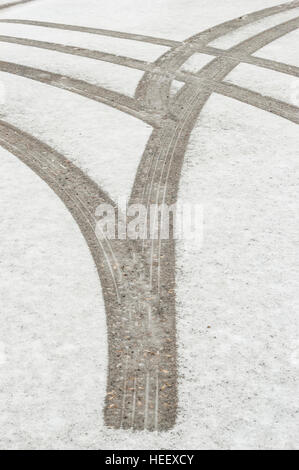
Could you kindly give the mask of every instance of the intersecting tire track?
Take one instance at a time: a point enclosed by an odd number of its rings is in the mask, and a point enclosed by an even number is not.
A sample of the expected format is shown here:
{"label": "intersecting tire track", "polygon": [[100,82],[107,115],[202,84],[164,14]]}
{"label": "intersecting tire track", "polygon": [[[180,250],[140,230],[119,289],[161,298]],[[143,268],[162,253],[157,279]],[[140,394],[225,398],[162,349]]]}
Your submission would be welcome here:
{"label": "intersecting tire track", "polygon": [[[150,203],[173,205],[176,202],[182,165],[191,132],[205,103],[214,91],[240,99],[253,105],[257,104],[263,109],[267,109],[267,104],[271,103],[272,111],[288,119],[298,122],[298,109],[273,99],[261,99],[260,95],[232,86],[220,83],[224,77],[241,62],[238,58],[233,60],[221,57],[213,61],[210,65],[206,66],[198,76],[206,81],[200,86],[187,84],[178,94],[161,127],[154,130],[141,161],[136,177],[130,203],[140,202],[149,207]],[[169,279],[169,260],[172,259],[172,266],[175,264],[174,254],[175,250],[174,241],[159,241],[145,242],[145,251],[151,253],[151,284],[155,292],[164,297],[165,293],[161,287],[161,280]],[[246,41],[233,49],[241,53],[252,53],[277,38],[295,29],[298,25],[298,19],[273,28]],[[153,97],[159,101],[154,102],[153,110],[159,110],[165,106],[165,100],[156,92]],[[146,101],[148,90],[145,86],[139,98],[149,106],[153,105],[153,101]],[[161,80],[160,76],[156,76],[156,89],[160,91]],[[210,87],[204,86],[209,82],[216,81],[217,87],[212,82]],[[183,61],[179,60],[178,65]]]}
{"label": "intersecting tire track", "polygon": [[[111,63],[146,72],[154,72],[156,75],[165,76],[165,71],[161,70],[155,65],[141,60],[90,49],[44,41],[40,41],[24,38],[0,35],[0,42],[21,45],[63,53],[92,59]],[[271,60],[256,57],[233,54],[234,53],[215,48],[206,46],[196,47],[196,52],[200,52],[218,57],[225,57],[233,59],[239,59],[239,61],[276,71],[299,77],[299,69],[298,67]],[[185,82],[189,81],[189,73],[176,72],[174,78]]]}
{"label": "intersecting tire track", "polygon": [[[102,202],[114,204],[109,197],[71,163],[52,149],[1,120],[0,125],[0,144],[19,158],[43,178],[65,203],[80,227],[94,258],[101,280],[107,315],[109,351],[109,368],[105,414],[106,424],[110,426],[136,429],[167,430],[174,426],[177,410],[177,378],[175,310],[175,241],[160,240],[142,243],[138,241],[99,240],[95,232],[96,221],[94,216],[97,206]],[[297,108],[239,87],[222,82],[226,75],[243,60],[261,47],[294,29],[298,26],[298,19],[279,25],[251,38],[219,56],[193,77],[184,75],[186,84],[173,101],[168,99],[170,81],[179,73],[178,69],[194,52],[196,48],[204,47],[213,39],[242,26],[282,11],[298,6],[299,2],[292,2],[251,14],[215,27],[194,37],[183,43],[168,43],[173,48],[151,66],[155,72],[146,73],[138,88],[135,101],[130,99],[123,104],[124,96],[96,87],[84,91],[85,82],[23,66],[4,62],[0,62],[0,70],[18,74],[92,98],[101,92],[98,100],[133,115],[153,125],[154,129],[139,166],[131,196],[130,203],[166,203],[170,205],[176,203],[182,164],[191,132],[205,103],[214,92],[223,94],[276,113],[298,123]],[[9,20],[16,23],[22,20]]]}
{"label": "intersecting tire track", "polygon": [[227,57],[232,59],[236,59],[238,58],[240,62],[258,66],[264,68],[279,72],[284,73],[295,76],[295,77],[299,77],[299,67],[283,63],[273,60],[266,59],[264,58],[238,54],[213,47],[205,46],[200,47],[196,47],[196,52],[207,54],[212,56],[223,57]]}
{"label": "intersecting tire track", "polygon": [[[287,104],[280,104],[279,100],[269,99],[260,99],[258,94],[232,85],[220,83],[240,62],[239,58],[218,57],[196,74],[199,79],[203,79],[202,85],[198,84],[191,85],[187,84],[178,94],[169,112],[169,121],[165,120],[163,128],[156,129],[152,134],[138,170],[134,185],[132,202],[139,200],[148,207],[151,201],[160,204],[165,203],[169,205],[176,203],[181,167],[191,132],[198,118],[200,111],[213,92],[218,92],[248,102],[253,105],[261,102],[258,107],[266,110],[267,104],[271,103],[272,111],[286,118],[298,123],[298,112],[297,108]],[[278,26],[274,27],[247,40],[232,49],[233,51],[250,54],[276,39],[297,28],[299,24],[299,19],[297,18]],[[153,245],[158,245],[158,253],[160,253],[160,243],[152,242],[152,251],[157,251]],[[156,153],[160,154],[154,165],[152,155]],[[172,189],[168,190],[162,189],[171,181]],[[179,116],[178,122],[174,122],[171,116]],[[155,281],[159,289],[159,277],[157,273]],[[145,97],[148,91],[144,89]],[[161,270],[159,265],[156,271]],[[143,189],[149,187],[149,190]]]}
{"label": "intersecting tire track", "polygon": [[141,80],[136,91],[136,98],[146,102],[147,107],[159,108],[167,107],[168,99],[170,95],[170,87],[176,71],[195,53],[197,49],[208,44],[214,40],[233,31],[267,17],[292,9],[299,7],[299,1],[296,0],[252,13],[246,15],[215,26],[196,35],[183,42],[180,46],[172,48],[157,60],[154,64],[160,70],[164,70],[165,76],[163,80],[159,80],[159,77],[154,73],[146,73]]}

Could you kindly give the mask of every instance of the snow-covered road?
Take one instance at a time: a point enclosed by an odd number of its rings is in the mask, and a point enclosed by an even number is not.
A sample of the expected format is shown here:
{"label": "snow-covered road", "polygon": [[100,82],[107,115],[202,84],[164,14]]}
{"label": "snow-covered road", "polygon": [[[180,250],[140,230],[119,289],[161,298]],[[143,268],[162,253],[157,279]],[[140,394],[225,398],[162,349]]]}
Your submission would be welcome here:
{"label": "snow-covered road", "polygon": [[[2,213],[0,228],[0,449],[297,449],[299,422],[298,221],[299,76],[298,51],[299,2],[268,0],[232,0],[228,5],[222,0],[114,0],[37,0],[1,9],[8,1],[0,2],[0,197]],[[143,255],[124,242],[96,242],[94,213],[98,203],[118,202],[119,197],[148,205],[153,202],[202,204],[204,215],[203,245],[189,241],[145,243]]]}

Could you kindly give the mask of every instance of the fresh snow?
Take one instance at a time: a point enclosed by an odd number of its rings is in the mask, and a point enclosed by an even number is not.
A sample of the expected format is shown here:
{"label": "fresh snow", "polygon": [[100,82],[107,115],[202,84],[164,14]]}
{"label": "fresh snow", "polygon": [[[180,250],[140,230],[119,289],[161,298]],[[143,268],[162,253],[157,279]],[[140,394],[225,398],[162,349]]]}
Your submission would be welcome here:
{"label": "fresh snow", "polygon": [[60,89],[37,82],[33,82],[29,79],[0,72],[0,79],[6,90],[6,101],[1,108],[0,117],[41,140],[63,154],[83,170],[116,200],[125,197],[129,196],[137,169],[147,141],[153,129],[141,121],[108,106]]}
{"label": "fresh snow", "polygon": [[15,157],[0,147],[1,174],[0,195],[2,214],[0,228],[0,297],[1,301],[0,358],[1,387],[0,394],[0,413],[1,417],[0,444],[1,449],[44,448],[54,448],[65,442],[67,448],[72,446],[69,435],[75,422],[84,422],[89,425],[92,412],[101,425],[101,411],[106,389],[107,346],[105,309],[98,275],[87,245],[76,223],[68,211],[52,190],[26,166]]}
{"label": "fresh snow", "polygon": [[7,18],[18,18],[71,24],[123,31],[139,34],[157,36],[178,40],[183,40],[203,30],[223,22],[257,10],[281,4],[287,2],[282,0],[234,0],[227,2],[224,8],[223,0],[152,0],[148,1],[132,0],[116,0],[112,1],[102,0],[37,0],[36,2],[0,12],[0,17]]}
{"label": "fresh snow", "polygon": [[116,64],[78,56],[27,46],[5,43],[1,43],[0,52],[0,60],[11,62],[67,76],[73,78],[82,80],[129,96],[134,97],[137,86],[142,77],[144,72],[134,69]]}
{"label": "fresh snow", "polygon": [[173,80],[171,83],[170,90],[170,95],[171,97],[175,96],[178,91],[185,85],[185,83],[177,80]]}
{"label": "fresh snow", "polygon": [[299,67],[299,56],[298,52],[299,36],[299,30],[295,30],[271,43],[266,46],[258,51],[255,55],[267,59],[279,61],[288,64]]}
{"label": "fresh snow", "polygon": [[246,40],[251,37],[260,33],[277,25],[292,19],[298,17],[299,13],[299,7],[291,10],[279,13],[269,17],[265,18],[254,23],[240,28],[235,31],[231,32],[226,35],[215,40],[209,43],[210,46],[217,47],[224,49],[229,49],[241,42]]}
{"label": "fresh snow", "polygon": [[295,91],[299,89],[299,79],[293,76],[248,64],[240,64],[227,76],[226,81],[257,92],[263,95],[272,97],[285,102],[295,105],[297,104],[297,97]]}
{"label": "fresh snow", "polygon": [[67,31],[58,29],[27,25],[15,24],[10,24],[0,23],[0,35],[24,38],[35,40],[61,44],[109,53],[117,55],[126,56],[145,61],[153,61],[166,52],[168,48],[163,46],[126,39],[111,37],[106,36],[74,31]]}

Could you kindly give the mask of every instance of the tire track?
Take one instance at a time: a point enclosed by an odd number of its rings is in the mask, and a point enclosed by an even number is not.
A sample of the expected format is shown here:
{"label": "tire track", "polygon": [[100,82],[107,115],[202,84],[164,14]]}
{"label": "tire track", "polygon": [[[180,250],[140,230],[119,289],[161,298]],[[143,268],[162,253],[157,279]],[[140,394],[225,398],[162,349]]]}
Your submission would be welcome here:
{"label": "tire track", "polygon": [[[238,59],[241,63],[245,63],[283,73],[297,77],[299,77],[299,67],[276,61],[258,57],[252,56],[243,55],[226,51],[221,49],[207,46],[203,47],[197,48],[196,52],[206,54],[217,57],[226,57],[234,60]],[[188,72],[182,72],[177,72],[175,77],[179,80],[187,82],[188,80]]]}
{"label": "tire track", "polygon": [[[213,91],[197,84],[196,86],[188,85],[164,120],[164,125],[159,129],[154,130],[139,167],[132,194],[131,203],[138,201],[146,204],[150,202],[173,204],[176,200],[180,175],[184,156],[191,132],[201,110]],[[175,316],[175,297],[173,289],[175,285],[175,246],[174,241],[160,241],[151,243],[146,242],[144,251],[149,259],[151,273],[150,278],[153,291],[157,293],[161,312],[167,305],[168,309],[167,316],[170,321],[169,315],[173,315],[173,320]],[[286,104],[281,104],[276,100],[260,101],[257,95],[247,90],[241,91],[237,88],[229,87],[230,95],[242,101],[245,94],[247,101],[251,104],[257,104],[265,110],[269,104],[274,112],[287,118],[294,119],[295,109]],[[285,34],[296,26],[296,21],[291,20],[282,26],[278,26],[260,34],[235,49],[243,53],[259,49],[275,38]],[[209,80],[219,81],[217,92],[228,93],[228,88],[219,83],[237,64],[237,59],[230,63],[227,58],[220,58],[215,60],[208,71],[202,72],[205,82]],[[158,382],[158,399],[161,395],[166,383],[160,382],[161,373]],[[152,189],[147,196],[143,187],[151,181]],[[174,346],[169,352],[175,352],[175,321],[173,321],[174,334]],[[172,369],[173,365],[170,360],[165,366],[167,371]],[[156,76],[158,88],[160,82],[159,77]],[[164,279],[161,287],[160,279]],[[152,171],[154,160],[156,163]],[[165,396],[168,392],[166,387]],[[169,292],[173,293],[169,297]]]}
{"label": "tire track", "polygon": [[[109,367],[107,383],[106,414],[106,424],[112,427],[130,428],[133,424],[134,429],[144,429],[145,417],[145,407],[152,406],[148,401],[146,405],[144,393],[144,378],[158,369],[163,361],[164,350],[160,348],[160,340],[152,337],[152,333],[147,330],[144,318],[152,294],[148,287],[147,265],[131,242],[115,240],[99,239],[96,234],[96,220],[94,215],[99,204],[110,204],[117,208],[109,196],[67,159],[43,143],[6,122],[0,120],[0,145],[18,158],[47,183],[62,201],[70,212],[78,225],[91,251],[102,285],[106,311],[109,343]],[[167,428],[173,425],[175,415],[170,414],[164,418],[159,428]],[[156,314],[157,320],[152,330],[160,335],[164,327],[160,318]],[[154,421],[148,415],[146,428],[154,430]],[[139,388],[132,393],[131,384],[138,384]]]}
{"label": "tire track", "polygon": [[215,93],[229,97],[256,107],[257,108],[270,112],[298,124],[298,109],[296,106],[274,98],[270,96],[263,95],[252,90],[224,81],[220,82],[209,80],[200,79],[195,75],[191,77],[188,75],[186,79],[187,83],[199,86],[204,86],[206,90],[210,90],[212,94]]}
{"label": "tire track", "polygon": [[[103,191],[78,168],[67,159],[60,154],[31,136],[8,123],[0,119],[0,142],[3,147],[16,156],[25,164],[29,167],[49,185],[64,203],[75,219],[93,255],[97,267],[102,266],[102,254],[107,262],[108,269],[111,276],[112,284],[115,288],[115,294],[117,298],[119,297],[118,290],[118,286],[120,279],[115,275],[120,273],[120,269],[116,274],[111,266],[117,261],[109,240],[105,239],[99,244],[95,235],[95,230],[96,220],[91,205],[91,200],[94,205],[94,209],[100,204],[114,204],[107,194]],[[99,248],[103,252],[99,257]]]}
{"label": "tire track", "polygon": [[137,59],[127,57],[90,49],[49,42],[16,37],[0,35],[0,42],[15,44],[49,50],[92,59],[116,64],[122,66],[144,71],[147,71],[151,70],[151,66],[147,62]]}
{"label": "tire track", "polygon": [[[124,56],[72,46],[42,41],[0,35],[0,42],[15,44],[58,52],[92,59],[106,62],[146,72],[154,72],[162,78],[165,76],[165,71],[159,69],[153,64],[140,60]],[[197,52],[199,52],[217,57],[226,57],[234,60],[238,59],[240,63],[245,63],[253,65],[294,76],[299,78],[299,67],[294,66],[279,62],[262,58],[237,54],[220,49],[206,46],[206,47],[197,48]],[[192,80],[193,73],[181,71],[175,73],[174,79],[188,83]]]}
{"label": "tire track", "polygon": [[110,90],[88,83],[87,82],[44,70],[30,67],[10,62],[0,61],[0,71],[20,76],[68,91],[107,105],[125,113],[135,117],[154,127],[158,127],[160,120],[160,116],[149,113],[142,105],[131,98],[114,91]]}
{"label": "tire track", "polygon": [[[185,108],[190,99],[197,91],[199,86],[202,90],[202,96],[200,101],[199,112],[206,101],[212,92],[217,83],[219,83],[240,63],[239,58],[235,58],[225,57],[219,57],[215,59],[203,68],[200,72],[195,75],[201,83],[186,85],[177,95],[169,112],[169,116],[180,116]],[[267,44],[280,37],[297,28],[299,24],[299,19],[296,18],[280,25],[272,28],[234,47],[231,51],[241,52],[242,56],[245,54],[252,54]],[[151,146],[157,141],[161,141],[160,135],[153,134],[152,137],[152,143],[148,145],[139,168],[140,175],[137,174],[133,191],[133,199],[137,201],[141,194],[144,194],[144,186],[142,183],[142,190],[139,180],[143,180],[142,173],[143,175],[150,159],[147,154],[149,152],[153,155],[155,152]],[[175,133],[180,129],[178,124]],[[207,85],[209,89],[207,92]]]}
{"label": "tire track", "polygon": [[248,14],[238,18],[228,21],[204,31],[190,38],[179,46],[167,52],[154,63],[160,69],[164,70],[169,77],[164,79],[162,84],[158,79],[155,73],[147,73],[141,80],[136,91],[136,98],[146,103],[148,107],[151,107],[156,110],[166,110],[170,93],[171,82],[174,77],[175,73],[183,64],[195,52],[197,47],[205,46],[210,42],[237,29],[273,15],[299,7],[299,1],[297,0]]}
{"label": "tire track", "polygon": [[264,96],[258,93],[226,82],[222,82],[215,85],[214,90],[217,93],[237,100],[243,102],[260,109],[270,112],[290,121],[296,123],[294,124],[299,124],[299,111],[298,107],[292,105],[276,99],[270,97]]}
{"label": "tire track", "polygon": [[[135,34],[110,30],[74,25],[70,25],[58,23],[32,20],[12,19],[0,19],[0,23],[4,23],[19,24],[36,26],[48,28],[57,29],[87,33],[124,39],[132,40],[170,47],[176,47],[181,43],[177,41],[167,39],[148,36],[139,34]],[[26,0],[29,1],[34,1],[32,0]]]}
{"label": "tire track", "polygon": [[[203,81],[194,85],[186,85],[175,100],[169,115],[177,117],[177,124],[173,119],[169,118],[161,129],[154,130],[140,164],[132,193],[132,203],[141,198],[143,203],[149,205],[149,202],[172,205],[176,202],[180,176],[183,160],[192,130],[204,105],[212,93],[216,91],[278,114],[294,122],[298,122],[298,113],[296,108],[286,104],[270,98],[261,99],[259,94],[222,83],[223,78],[239,63],[239,59],[230,59],[226,57],[219,57],[209,64],[197,75]],[[160,306],[170,301],[165,295],[164,287],[161,292],[161,278],[167,286],[174,286],[175,276],[170,267],[175,265],[175,245],[173,240],[167,242],[162,239],[145,244],[145,252],[150,254],[151,285],[154,291],[160,293]],[[233,48],[243,54],[254,52],[268,43],[294,29],[298,23],[298,18],[270,29]],[[144,183],[149,184],[149,180],[151,185],[148,195],[145,198]],[[153,170],[148,168],[149,161],[152,169],[152,155],[156,155],[156,164]],[[175,307],[173,307],[172,313],[175,314]]]}

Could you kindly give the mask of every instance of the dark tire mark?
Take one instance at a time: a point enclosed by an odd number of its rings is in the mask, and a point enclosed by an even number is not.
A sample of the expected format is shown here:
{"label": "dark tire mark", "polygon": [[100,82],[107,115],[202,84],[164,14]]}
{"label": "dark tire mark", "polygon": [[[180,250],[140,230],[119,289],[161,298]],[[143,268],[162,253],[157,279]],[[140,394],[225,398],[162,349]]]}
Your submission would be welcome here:
{"label": "dark tire mark", "polygon": [[[153,71],[162,78],[168,75],[167,73],[153,64],[137,59],[89,49],[48,42],[0,35],[0,42],[9,43],[47,50],[98,60],[147,72]],[[244,55],[226,51],[221,49],[206,46],[197,49],[197,51],[202,53],[217,57],[224,57],[240,61],[240,63],[245,63],[258,66],[294,76],[299,78],[299,67],[294,66],[279,62],[262,58]],[[180,71],[172,77],[185,82],[191,81],[189,76],[194,74]]]}
{"label": "dark tire mark", "polygon": [[127,57],[99,51],[73,46],[54,43],[23,38],[0,35],[0,42],[4,42],[32,47],[36,48],[49,50],[63,53],[107,62],[139,70],[146,71],[151,70],[151,65],[144,61]]}
{"label": "dark tire mark", "polygon": [[[279,72],[299,77],[299,67],[294,66],[289,64],[263,58],[259,57],[244,55],[235,53],[212,47],[206,46],[205,47],[197,48],[197,52],[206,54],[217,57],[226,57],[233,60],[238,59],[241,63],[245,63],[257,66]],[[187,81],[186,79],[182,81]]]}
{"label": "dark tire mark", "polygon": [[299,110],[297,107],[279,100],[266,96],[262,95],[258,93],[226,82],[216,84],[214,89],[216,93],[232,98],[268,112],[275,114],[296,124],[299,124]]}
{"label": "dark tire mark", "polygon": [[113,91],[88,83],[87,82],[44,70],[30,67],[9,62],[0,61],[0,71],[20,76],[68,91],[107,105],[142,120],[143,121],[154,127],[158,125],[160,117],[149,113],[142,105],[135,100],[129,97]]}
{"label": "dark tire mark", "polygon": [[206,90],[215,93],[230,97],[240,101],[272,113],[298,124],[298,108],[295,106],[269,96],[263,95],[253,90],[248,89],[226,81],[219,82],[212,80],[204,80],[199,78],[195,75],[191,76],[187,74],[184,78],[184,74],[179,74],[180,79],[195,86],[204,86]]}
{"label": "dark tire mark", "polygon": [[[142,430],[168,429],[174,425],[176,413],[176,370],[174,345],[175,341],[173,320],[174,315],[169,313],[170,305],[162,312],[157,313],[158,306],[153,301],[153,293],[149,288],[147,260],[137,251],[134,243],[120,240],[99,240],[96,235],[96,219],[94,215],[99,204],[110,204],[116,207],[113,201],[91,180],[78,168],[57,152],[26,133],[3,121],[0,121],[0,145],[17,157],[48,184],[65,205],[77,223],[91,251],[101,281],[106,309],[109,345],[109,364],[106,406],[106,425],[113,427],[132,428]],[[168,393],[164,396],[159,393],[166,382]],[[150,306],[152,316],[149,321],[148,309]]]}
{"label": "dark tire mark", "polygon": [[[203,107],[213,92],[219,92],[249,103],[262,109],[266,109],[279,115],[297,123],[297,110],[292,106],[270,98],[261,99],[259,94],[221,83],[228,73],[239,64],[239,59],[232,59],[225,57],[219,57],[206,66],[196,75],[199,80],[196,84],[187,84],[178,94],[169,110],[168,119],[164,119],[164,125],[154,130],[140,163],[132,192],[132,202],[140,201],[147,206],[154,202],[158,204],[165,203],[169,205],[176,203],[182,164],[192,130]],[[237,46],[233,50],[244,54],[253,52],[296,28],[299,20],[295,19],[261,33]],[[152,242],[151,247],[146,246],[146,250],[151,250],[153,257],[159,260],[157,266],[151,259],[152,267],[152,281],[153,289],[159,292],[161,279],[168,279],[164,271],[164,263],[170,259],[169,251],[174,252],[174,242],[167,243],[161,242]]]}

